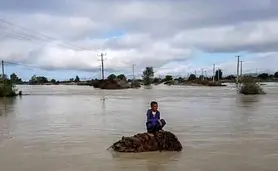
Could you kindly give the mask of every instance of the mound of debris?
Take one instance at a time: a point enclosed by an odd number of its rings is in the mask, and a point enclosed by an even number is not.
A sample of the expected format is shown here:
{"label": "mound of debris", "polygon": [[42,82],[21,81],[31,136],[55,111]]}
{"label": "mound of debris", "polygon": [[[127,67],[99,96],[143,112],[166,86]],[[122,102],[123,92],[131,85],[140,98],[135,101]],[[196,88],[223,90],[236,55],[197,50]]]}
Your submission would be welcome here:
{"label": "mound of debris", "polygon": [[182,150],[182,146],[180,142],[176,136],[172,133],[168,131],[160,131],[153,134],[147,133],[140,133],[130,137],[122,137],[122,139],[114,143],[110,148],[111,148],[115,151],[120,152],[135,152],[133,153],[140,152],[161,151],[180,151]]}

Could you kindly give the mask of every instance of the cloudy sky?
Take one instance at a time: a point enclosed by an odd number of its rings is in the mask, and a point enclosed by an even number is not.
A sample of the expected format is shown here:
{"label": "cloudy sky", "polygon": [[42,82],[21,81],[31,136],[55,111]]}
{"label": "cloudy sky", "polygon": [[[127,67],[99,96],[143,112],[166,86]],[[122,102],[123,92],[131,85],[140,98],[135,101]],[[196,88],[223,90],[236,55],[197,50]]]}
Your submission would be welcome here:
{"label": "cloudy sky", "polygon": [[186,76],[190,72],[196,72],[200,75],[202,68],[211,76],[213,64],[222,69],[225,74],[236,73],[236,56],[240,55],[243,65],[243,72],[273,72],[278,70],[278,1],[273,0],[159,0],[66,0],[0,0],[0,59],[10,63],[4,67],[7,74],[15,72],[24,79],[29,79],[33,74],[46,76],[50,78],[65,79],[78,75],[82,78],[99,78],[100,56],[97,56],[102,52],[106,53],[104,64],[106,75],[112,72],[121,73],[132,76],[132,65],[135,64],[136,75],[140,76],[144,67],[153,65],[156,75],[170,74]]}

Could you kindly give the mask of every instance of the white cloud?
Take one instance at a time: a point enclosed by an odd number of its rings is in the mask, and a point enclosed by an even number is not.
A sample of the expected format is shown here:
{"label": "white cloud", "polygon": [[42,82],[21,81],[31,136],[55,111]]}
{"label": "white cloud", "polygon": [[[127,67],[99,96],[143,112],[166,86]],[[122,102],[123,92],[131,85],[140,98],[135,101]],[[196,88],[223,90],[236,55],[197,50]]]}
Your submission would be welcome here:
{"label": "white cloud", "polygon": [[[138,70],[148,66],[160,67],[174,61],[186,61],[192,57],[196,49],[205,52],[224,52],[233,54],[243,51],[251,53],[255,56],[262,56],[274,61],[278,61],[275,57],[277,53],[278,33],[278,2],[269,0],[264,1],[256,0],[247,0],[240,2],[214,0],[176,1],[165,0],[159,3],[155,1],[120,1],[114,2],[105,0],[99,1],[93,1],[85,0],[81,1],[73,0],[68,1],[62,0],[58,2],[51,0],[46,4],[45,2],[30,1],[20,5],[14,5],[16,0],[9,2],[0,0],[0,13],[6,20],[33,30],[34,31],[24,30],[0,21],[0,36],[24,39],[31,38],[27,42],[11,39],[0,39],[0,56],[4,56],[5,60],[35,64],[40,67],[50,69],[67,69],[92,70],[99,67],[100,62],[97,54],[103,51],[107,53],[105,67],[109,69],[116,68],[129,70],[132,64],[136,64]],[[169,73],[190,72],[212,66],[201,66],[176,62],[166,70],[158,70],[157,74]],[[246,67],[251,69],[258,68],[276,70],[274,64],[268,65],[256,58],[245,63]],[[220,65],[228,72],[234,72],[234,62]],[[124,31],[125,35],[117,35],[113,38],[107,38],[107,34],[112,35],[116,30]],[[44,36],[35,34],[37,31],[58,39],[54,40]]]}

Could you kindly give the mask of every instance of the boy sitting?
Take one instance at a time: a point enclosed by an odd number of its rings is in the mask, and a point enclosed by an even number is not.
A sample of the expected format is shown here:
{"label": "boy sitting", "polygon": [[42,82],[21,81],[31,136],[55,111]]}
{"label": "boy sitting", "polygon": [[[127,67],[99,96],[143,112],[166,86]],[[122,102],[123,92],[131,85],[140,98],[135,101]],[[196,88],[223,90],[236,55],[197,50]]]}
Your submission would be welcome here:
{"label": "boy sitting", "polygon": [[148,109],[147,112],[147,120],[146,125],[148,134],[149,133],[154,133],[160,130],[162,130],[162,129],[166,124],[165,120],[164,119],[160,119],[160,112],[158,110],[158,103],[154,101],[152,101],[150,105],[151,107],[151,109]]}

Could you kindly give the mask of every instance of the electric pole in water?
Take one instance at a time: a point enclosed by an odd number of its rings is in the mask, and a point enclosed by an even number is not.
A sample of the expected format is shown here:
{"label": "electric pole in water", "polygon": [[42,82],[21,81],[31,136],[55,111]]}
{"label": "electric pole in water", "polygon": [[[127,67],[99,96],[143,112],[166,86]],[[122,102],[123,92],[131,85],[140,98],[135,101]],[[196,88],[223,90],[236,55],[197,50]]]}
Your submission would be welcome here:
{"label": "electric pole in water", "polygon": [[204,80],[204,69],[202,69],[202,80]]}
{"label": "electric pole in water", "polygon": [[242,67],[242,62],[244,61],[240,61],[240,78],[242,81],[242,72],[243,74]]}
{"label": "electric pole in water", "polygon": [[239,61],[240,63],[239,57],[241,56],[237,56],[237,79],[236,84],[238,87],[239,79]]}
{"label": "electric pole in water", "polygon": [[102,70],[101,65],[99,65],[99,77],[101,81],[102,76],[102,72],[101,74]]}
{"label": "electric pole in water", "polygon": [[135,79],[135,64],[133,64],[132,66],[133,78],[133,82]]}
{"label": "electric pole in water", "polygon": [[101,58],[101,70],[102,76],[102,80],[104,80],[104,61],[103,57],[106,56],[106,53],[102,53],[100,54]]}
{"label": "electric pole in water", "polygon": [[215,64],[213,64],[213,82],[215,82]]}
{"label": "electric pole in water", "polygon": [[4,61],[2,59],[2,77],[4,81],[5,77],[4,74],[5,76],[4,67]]}
{"label": "electric pole in water", "polygon": [[217,76],[218,80],[217,78],[218,82],[220,79],[220,69],[218,68]]}

